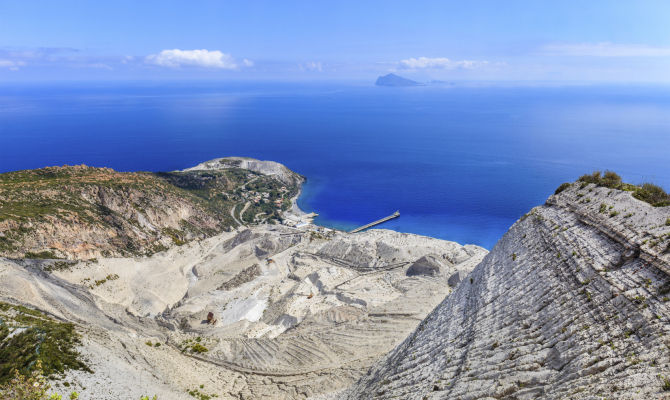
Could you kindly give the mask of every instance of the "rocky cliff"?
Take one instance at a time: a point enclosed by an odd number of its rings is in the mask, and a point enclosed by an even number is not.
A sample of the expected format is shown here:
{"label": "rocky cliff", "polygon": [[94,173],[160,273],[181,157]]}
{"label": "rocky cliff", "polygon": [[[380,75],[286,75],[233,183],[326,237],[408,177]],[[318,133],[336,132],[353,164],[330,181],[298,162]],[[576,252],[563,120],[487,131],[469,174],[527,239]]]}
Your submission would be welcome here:
{"label": "rocky cliff", "polygon": [[346,396],[350,399],[392,398],[413,399],[595,399],[668,398],[670,387],[670,207],[655,207],[634,197],[645,198],[643,189],[618,184],[613,185],[633,192],[598,186],[585,181],[561,186],[561,191],[517,221],[492,250],[455,291],[433,310],[412,334],[374,367]]}

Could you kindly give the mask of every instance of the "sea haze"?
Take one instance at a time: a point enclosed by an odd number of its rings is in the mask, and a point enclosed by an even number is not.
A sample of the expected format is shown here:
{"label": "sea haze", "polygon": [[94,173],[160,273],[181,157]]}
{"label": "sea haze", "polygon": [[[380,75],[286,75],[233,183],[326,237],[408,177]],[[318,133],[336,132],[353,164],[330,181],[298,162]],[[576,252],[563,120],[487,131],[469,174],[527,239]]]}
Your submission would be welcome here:
{"label": "sea haze", "polygon": [[577,87],[511,87],[461,86],[390,88],[361,85],[240,83],[103,83],[36,85],[5,85],[0,88],[0,171],[79,163],[125,170],[172,170],[185,168],[212,158],[235,155],[278,161],[309,178],[298,204],[305,210],[319,212],[318,223],[346,230],[400,210],[402,216],[380,227],[491,247],[517,218],[545,200],[559,184],[596,169],[614,169],[630,182],[654,181],[670,189],[670,90],[666,87],[601,86]]}

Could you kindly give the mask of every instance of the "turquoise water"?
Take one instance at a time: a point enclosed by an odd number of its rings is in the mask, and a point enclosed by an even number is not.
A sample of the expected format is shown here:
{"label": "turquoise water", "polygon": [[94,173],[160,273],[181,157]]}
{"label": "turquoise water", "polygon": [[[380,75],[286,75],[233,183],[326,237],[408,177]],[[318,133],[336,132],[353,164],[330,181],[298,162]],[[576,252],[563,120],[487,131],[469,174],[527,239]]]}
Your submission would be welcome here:
{"label": "turquoise water", "polygon": [[614,169],[630,182],[654,181],[670,189],[670,87],[460,87],[381,88],[367,85],[247,83],[125,83],[6,85],[0,87],[0,171],[79,163],[125,170],[171,170],[185,168],[211,158],[238,155],[278,161],[309,178],[298,204],[307,211],[319,212],[318,223],[348,230],[399,210],[402,216],[380,227],[491,247],[517,218],[546,199],[559,184],[596,169]]}

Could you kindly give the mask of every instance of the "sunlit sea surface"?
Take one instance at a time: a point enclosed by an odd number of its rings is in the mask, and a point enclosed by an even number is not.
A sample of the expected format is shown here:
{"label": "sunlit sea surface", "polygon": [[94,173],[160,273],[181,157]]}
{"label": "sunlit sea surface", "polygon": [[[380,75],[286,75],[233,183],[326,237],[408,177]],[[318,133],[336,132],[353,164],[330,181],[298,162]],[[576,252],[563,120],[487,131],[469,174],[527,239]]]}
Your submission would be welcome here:
{"label": "sunlit sea surface", "polygon": [[516,219],[546,199],[560,184],[597,169],[613,169],[633,184],[651,180],[670,189],[670,88],[629,86],[503,87],[460,85],[434,87],[388,88],[357,84],[221,83],[121,83],[3,84],[0,88],[0,171],[80,163],[126,171],[142,170],[157,171],[182,169],[212,158],[236,155],[279,161],[308,178],[298,205],[305,210],[319,212],[318,223],[347,230],[400,210],[401,216],[379,227],[492,247]]}

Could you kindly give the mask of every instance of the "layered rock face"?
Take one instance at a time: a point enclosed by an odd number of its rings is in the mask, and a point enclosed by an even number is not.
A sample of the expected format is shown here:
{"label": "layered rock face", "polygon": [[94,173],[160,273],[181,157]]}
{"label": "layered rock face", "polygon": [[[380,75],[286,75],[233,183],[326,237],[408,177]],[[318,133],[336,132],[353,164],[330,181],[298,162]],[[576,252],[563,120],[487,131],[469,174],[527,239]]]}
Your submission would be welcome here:
{"label": "layered rock face", "polygon": [[520,399],[535,398],[558,399],[595,399],[668,398],[670,386],[670,307],[670,207],[655,208],[634,198],[627,192],[576,183],[517,221],[482,262],[418,327],[407,339],[374,367],[344,397],[351,399],[391,398],[414,399]]}

